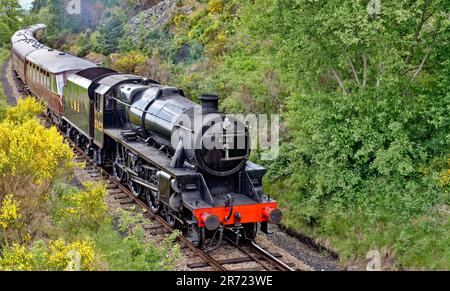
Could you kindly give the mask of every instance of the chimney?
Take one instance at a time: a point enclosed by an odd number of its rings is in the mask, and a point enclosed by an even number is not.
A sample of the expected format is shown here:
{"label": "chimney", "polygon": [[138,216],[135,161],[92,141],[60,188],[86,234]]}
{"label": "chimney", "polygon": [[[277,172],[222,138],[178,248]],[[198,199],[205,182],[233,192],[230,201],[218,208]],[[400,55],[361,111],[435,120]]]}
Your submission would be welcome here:
{"label": "chimney", "polygon": [[214,94],[204,94],[199,97],[199,99],[201,104],[202,110],[204,114],[215,113],[219,112],[218,111],[218,105],[219,99],[218,95]]}

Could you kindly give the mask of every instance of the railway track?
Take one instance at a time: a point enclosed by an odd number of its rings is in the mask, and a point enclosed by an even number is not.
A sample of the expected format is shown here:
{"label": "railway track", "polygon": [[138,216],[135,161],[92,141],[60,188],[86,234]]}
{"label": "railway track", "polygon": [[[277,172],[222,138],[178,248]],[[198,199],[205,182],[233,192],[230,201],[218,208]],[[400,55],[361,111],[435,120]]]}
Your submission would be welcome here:
{"label": "railway track", "polygon": [[[232,238],[225,236],[225,239],[228,245],[238,251],[240,254],[228,259],[222,259],[214,258],[211,254],[206,251],[195,247],[185,236],[181,235],[177,238],[182,246],[188,249],[194,254],[190,256],[200,258],[202,262],[187,264],[188,269],[200,269],[209,268],[209,270],[218,271],[245,270],[289,271],[296,271],[292,267],[280,260],[281,255],[277,253],[271,253],[259,246],[254,241],[249,241],[247,244],[241,245],[236,244]],[[119,182],[105,169],[96,165],[93,161],[83,150],[79,148],[70,140],[66,138],[75,153],[77,162],[86,162],[86,168],[84,169],[90,177],[98,181],[104,181],[109,194],[113,195],[116,200],[119,200],[119,204],[124,205],[134,204],[145,211],[146,217],[157,223],[157,226],[152,226],[151,231],[158,233],[171,233],[175,230],[161,217],[152,213],[147,205],[141,199],[134,196],[130,190]],[[233,269],[225,267],[225,265],[231,265],[248,264],[253,262],[263,268],[251,268]],[[163,231],[157,229],[162,227]]]}
{"label": "railway track", "polygon": [[[295,270],[310,271],[316,269],[304,261],[292,256],[289,252],[276,247],[270,252],[265,249],[272,249],[272,245],[264,249],[252,241],[246,245],[236,246],[233,240],[225,238],[222,250],[216,250],[213,254],[200,250],[192,245],[184,236],[179,238],[182,245],[182,250],[188,250],[187,258],[190,260],[181,270],[195,270],[216,271],[243,270],[250,271],[271,270],[290,271]],[[126,207],[131,203],[146,210],[147,217],[157,222],[158,226],[152,226],[148,233],[154,234],[163,233],[170,233],[174,231],[163,218],[156,216],[149,212],[146,204],[139,199],[135,198],[127,188],[119,183],[106,171],[95,166],[91,159],[82,151],[74,146],[73,142],[69,141],[72,145],[77,156],[81,160],[85,161],[88,166],[81,170],[86,172],[93,179],[101,179],[107,182],[108,194],[118,201],[118,205]],[[32,95],[28,89],[11,69],[11,87],[15,87],[18,93],[13,96],[17,99]],[[46,118],[42,118],[47,125],[52,126]],[[287,264],[280,259],[291,262]],[[231,254],[224,256],[224,253]]]}
{"label": "railway track", "polygon": [[[225,236],[225,240],[223,244],[228,248],[225,252],[232,252],[234,257],[222,259],[215,258],[209,253],[196,247],[184,236],[180,235],[178,239],[182,246],[192,252],[191,258],[200,258],[201,262],[188,263],[187,268],[193,270],[230,271],[236,270],[243,271],[293,271],[298,270],[280,260],[283,256],[278,253],[272,253],[257,245],[255,242],[251,241],[244,245],[238,245],[229,237]],[[97,166],[91,158],[71,140],[61,133],[69,143],[73,150],[78,161],[82,161],[86,163],[86,167],[82,170],[94,180],[106,182],[108,193],[118,200],[120,205],[125,206],[134,204],[140,208],[145,210],[146,217],[159,225],[152,226],[150,232],[171,234],[175,230],[161,217],[152,213],[149,208],[141,199],[134,196],[130,190],[115,179],[106,169]],[[25,97],[30,94],[22,82],[13,75],[17,90],[19,90],[21,97]],[[239,266],[243,264],[248,266],[251,262],[261,267],[230,268],[225,266]],[[44,116],[40,116],[46,126],[52,126],[51,120]]]}
{"label": "railway track", "polygon": [[[192,258],[200,258],[202,262],[196,262],[187,264],[187,268],[193,270],[201,270],[205,269],[215,271],[225,271],[240,270],[249,271],[253,270],[258,271],[262,270],[273,271],[295,271],[295,269],[279,260],[283,256],[278,253],[271,253],[265,250],[253,242],[243,246],[236,244],[230,237],[225,237],[225,242],[228,246],[237,250],[240,254],[236,254],[231,258],[221,259],[217,259],[207,252],[194,246],[184,235],[178,236],[179,242],[193,253]],[[75,160],[86,162],[86,167],[82,170],[94,180],[106,182],[108,193],[118,200],[120,205],[125,206],[130,204],[134,204],[145,211],[147,217],[158,224],[158,226],[152,226],[150,230],[154,233],[171,233],[175,230],[161,217],[152,213],[147,205],[140,199],[135,197],[129,189],[117,181],[106,169],[97,166],[89,156],[81,149],[76,146],[74,142],[61,133],[69,143],[76,156]],[[14,78],[16,88],[18,89],[22,98],[30,95],[23,83],[19,79]],[[224,266],[238,266],[242,264],[248,265],[253,262],[261,267],[228,268]],[[51,120],[44,116],[40,116],[47,128],[52,126]]]}

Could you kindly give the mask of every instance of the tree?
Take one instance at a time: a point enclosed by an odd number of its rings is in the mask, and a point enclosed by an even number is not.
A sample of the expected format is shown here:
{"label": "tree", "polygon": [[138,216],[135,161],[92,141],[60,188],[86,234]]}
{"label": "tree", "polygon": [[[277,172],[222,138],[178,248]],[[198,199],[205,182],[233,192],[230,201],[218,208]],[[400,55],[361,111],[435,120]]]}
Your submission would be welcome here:
{"label": "tree", "polygon": [[0,15],[5,15],[10,18],[15,20],[18,18],[17,17],[21,16],[23,12],[18,0],[0,0]]}
{"label": "tree", "polygon": [[48,21],[48,26],[47,31],[48,29],[49,34],[55,34],[60,30],[63,28],[64,19],[63,10],[61,3],[63,1],[57,0],[48,0],[47,4],[49,13],[50,15],[50,19],[46,20]]}
{"label": "tree", "polygon": [[13,32],[19,28],[20,17],[23,17],[23,12],[19,3],[18,0],[0,0],[0,41],[0,45],[7,43]]}
{"label": "tree", "polygon": [[0,20],[0,46],[2,46],[10,42],[10,39],[12,35],[12,31],[10,29],[7,24],[6,24]]}
{"label": "tree", "polygon": [[124,27],[127,22],[127,19],[124,12],[118,8],[114,8],[107,11],[97,29],[97,33],[96,40],[98,42],[96,46],[96,51],[105,55],[109,55],[109,54],[117,51],[119,43],[119,40],[123,37],[124,33]]}
{"label": "tree", "polygon": [[47,0],[35,0],[32,2],[32,6],[30,12],[36,14],[40,12],[41,8],[43,8],[47,6]]}
{"label": "tree", "polygon": [[319,86],[314,88],[333,89],[324,85],[324,81],[333,81],[342,93],[347,94],[352,90],[357,90],[383,86],[401,79],[416,79],[427,65],[434,50],[439,50],[445,43],[436,41],[442,34],[443,27],[448,25],[448,2],[442,0],[426,1],[382,1],[379,14],[373,14],[367,7],[367,1],[360,0],[343,2],[341,1],[311,1],[305,0],[289,1],[285,0],[265,2],[252,8],[259,9],[265,4],[264,13],[250,12],[259,16],[252,19],[251,27],[264,36],[277,36],[277,40],[286,44],[286,49],[280,51],[280,59],[284,61],[281,65],[290,71],[308,87]]}
{"label": "tree", "polygon": [[[283,181],[294,197],[293,212],[305,221],[317,222],[330,200],[336,212],[341,207],[365,207],[367,215],[380,215],[380,208],[389,210],[389,215],[408,219],[413,215],[417,215],[444,199],[430,176],[424,175],[423,170],[449,154],[450,142],[448,138],[450,98],[448,91],[448,63],[450,31],[447,1],[436,0],[422,1],[381,1],[381,12],[371,13],[367,8],[368,1],[357,0],[353,1],[266,0],[241,8],[241,25],[237,28],[247,39],[233,40],[237,44],[225,64],[231,68],[237,61],[269,59],[273,69],[279,72],[288,95],[288,111],[284,116],[290,128],[280,158],[270,166],[272,181]],[[254,80],[241,77],[241,83],[254,84]]]}

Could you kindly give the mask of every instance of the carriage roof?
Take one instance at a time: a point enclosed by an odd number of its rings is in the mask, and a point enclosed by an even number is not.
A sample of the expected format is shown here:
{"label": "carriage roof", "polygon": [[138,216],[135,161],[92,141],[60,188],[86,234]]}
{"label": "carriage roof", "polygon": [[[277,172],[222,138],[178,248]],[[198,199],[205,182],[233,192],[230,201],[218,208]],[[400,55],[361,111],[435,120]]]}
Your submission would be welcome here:
{"label": "carriage roof", "polygon": [[41,44],[35,39],[34,34],[46,26],[43,24],[37,24],[24,29],[18,31],[11,37],[11,41],[14,51],[19,54],[24,59],[30,52],[44,48],[45,46]]}
{"label": "carriage roof", "polygon": [[36,64],[47,71],[54,74],[63,73],[61,72],[76,70],[82,70],[93,67],[96,67],[97,65],[89,61],[58,51],[46,48],[43,48],[38,50],[33,51],[27,56],[27,60]]}
{"label": "carriage roof", "polygon": [[51,73],[56,74],[67,71],[78,70],[82,70],[87,68],[96,67],[94,63],[47,47],[36,40],[34,36],[36,32],[46,27],[44,24],[37,24],[16,32],[12,37],[11,40],[14,51],[22,57]]}

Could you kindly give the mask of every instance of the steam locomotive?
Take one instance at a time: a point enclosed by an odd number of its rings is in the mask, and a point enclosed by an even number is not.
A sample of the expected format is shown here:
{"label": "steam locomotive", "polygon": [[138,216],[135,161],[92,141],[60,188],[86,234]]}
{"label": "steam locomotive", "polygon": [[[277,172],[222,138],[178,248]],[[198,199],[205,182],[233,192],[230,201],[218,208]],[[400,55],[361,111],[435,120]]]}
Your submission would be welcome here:
{"label": "steam locomotive", "polygon": [[151,211],[164,217],[171,226],[181,228],[194,245],[200,247],[208,240],[219,246],[225,229],[231,230],[241,238],[254,239],[257,233],[257,224],[261,224],[261,230],[267,232],[267,223],[280,223],[282,216],[276,201],[265,195],[262,189],[262,179],[265,172],[264,168],[249,161],[250,141],[248,128],[241,122],[220,112],[218,108],[218,95],[207,94],[200,97],[201,105],[186,99],[183,91],[136,75],[119,73],[111,69],[100,67],[90,62],[47,47],[36,40],[36,34],[41,33],[45,25],[38,24],[16,32],[12,37],[12,51],[11,56],[14,70],[32,94],[45,102],[48,116],[58,128],[94,159],[97,164],[110,168],[115,179],[128,186],[132,193],[146,201]]}

